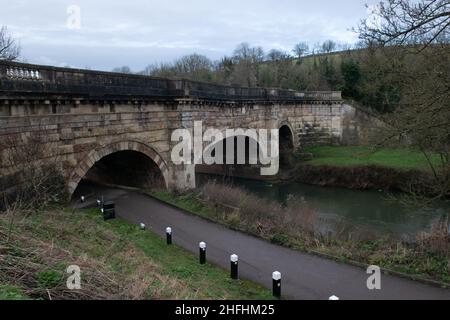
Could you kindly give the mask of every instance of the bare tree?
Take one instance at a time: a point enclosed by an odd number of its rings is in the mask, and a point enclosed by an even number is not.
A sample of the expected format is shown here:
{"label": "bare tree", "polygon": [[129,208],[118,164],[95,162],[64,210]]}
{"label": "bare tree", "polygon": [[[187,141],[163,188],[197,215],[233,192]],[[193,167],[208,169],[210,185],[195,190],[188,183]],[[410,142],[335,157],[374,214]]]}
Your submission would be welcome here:
{"label": "bare tree", "polygon": [[264,50],[260,47],[252,47],[247,43],[240,43],[234,51],[234,58],[236,61],[240,61],[245,60],[251,63],[258,63],[263,61],[264,59]]}
{"label": "bare tree", "polygon": [[388,0],[380,3],[374,10],[372,18],[363,20],[357,30],[360,34],[360,38],[372,44],[389,45],[416,44],[418,41],[426,46],[435,42],[448,42],[450,34],[449,28],[450,24],[450,0],[421,0],[417,1],[401,0]]}
{"label": "bare tree", "polygon": [[143,71],[139,72],[139,74],[150,76],[152,76],[170,78],[180,76],[178,75],[177,75],[174,69],[173,64],[169,63],[161,63],[159,64],[151,64],[146,67]]}
{"label": "bare tree", "polygon": [[334,41],[330,40],[328,40],[324,42],[321,47],[321,51],[324,53],[330,53],[336,50],[337,45]]}
{"label": "bare tree", "polygon": [[233,58],[232,57],[233,65],[233,71],[230,77],[231,79],[231,83],[240,85],[245,86],[257,86],[259,82],[259,70],[258,65],[264,61],[265,54],[261,47],[252,47],[247,43],[240,43],[234,51]]}
{"label": "bare tree", "polygon": [[0,137],[0,176],[9,176],[14,190],[12,199],[7,203],[12,204],[21,209],[37,209],[53,202],[65,201],[65,194],[64,181],[61,163],[58,153],[57,143],[49,138],[52,135],[43,126],[39,126],[39,129],[30,134],[14,134],[4,135]]}
{"label": "bare tree", "polygon": [[174,69],[176,73],[184,77],[188,78],[192,80],[201,81],[205,81],[210,79],[212,70],[213,64],[206,56],[197,54],[190,54],[192,55],[187,55],[177,60],[174,65]]}
{"label": "bare tree", "polygon": [[205,56],[196,53],[184,56],[171,63],[152,64],[146,67],[140,74],[170,78],[177,77],[198,81],[211,81],[213,76],[214,66],[213,62]]}
{"label": "bare tree", "polygon": [[289,54],[280,50],[275,49],[271,49],[273,50],[270,50],[267,56],[271,61],[280,61],[291,58],[290,57]]}
{"label": "bare tree", "polygon": [[18,59],[20,55],[20,47],[17,43],[16,41],[9,33],[6,26],[2,26],[0,29],[0,60],[5,60],[12,61]]}
{"label": "bare tree", "polygon": [[[428,161],[434,180],[427,187],[436,198],[448,197],[450,192],[450,63],[448,29],[450,18],[449,1],[433,0],[410,1],[406,0],[387,0],[380,4],[377,16],[379,19],[376,25],[367,20],[362,22],[359,28],[361,38],[371,45],[369,51],[376,52],[385,55],[391,65],[408,66],[400,68],[401,74],[396,75],[401,78],[401,95],[397,106],[394,112],[385,117],[385,121],[389,125],[380,144],[393,143],[399,141],[407,141],[410,146],[420,150]],[[392,68],[389,73],[394,75],[399,71]],[[410,49],[419,46],[423,49],[419,51]],[[442,45],[429,45],[438,42]],[[390,45],[389,47],[379,48],[381,46]]]}
{"label": "bare tree", "polygon": [[309,52],[309,45],[305,42],[301,42],[297,44],[294,47],[293,51],[297,58],[299,58],[299,59],[305,55]]}

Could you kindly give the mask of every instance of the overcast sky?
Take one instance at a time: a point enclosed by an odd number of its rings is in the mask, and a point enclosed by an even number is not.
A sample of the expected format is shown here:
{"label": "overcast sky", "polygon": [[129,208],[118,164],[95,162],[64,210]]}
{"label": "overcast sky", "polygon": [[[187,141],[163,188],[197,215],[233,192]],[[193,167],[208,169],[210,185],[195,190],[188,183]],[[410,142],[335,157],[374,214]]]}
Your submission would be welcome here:
{"label": "overcast sky", "polygon": [[[135,71],[140,71],[147,65],[152,63],[170,61],[182,55],[195,52],[206,55],[212,59],[217,59],[232,52],[236,45],[243,42],[261,46],[266,50],[274,48],[290,51],[296,42],[306,41],[312,44],[329,39],[342,43],[346,42],[353,43],[357,41],[357,36],[350,29],[357,25],[360,19],[367,17],[367,10],[364,4],[375,4],[375,0],[203,0],[16,0],[0,0],[0,25],[6,25],[11,33],[20,41],[22,49],[22,58],[31,63],[109,70],[116,66],[128,65]],[[72,4],[80,8],[80,28],[78,28],[76,12],[68,13],[68,9]]]}

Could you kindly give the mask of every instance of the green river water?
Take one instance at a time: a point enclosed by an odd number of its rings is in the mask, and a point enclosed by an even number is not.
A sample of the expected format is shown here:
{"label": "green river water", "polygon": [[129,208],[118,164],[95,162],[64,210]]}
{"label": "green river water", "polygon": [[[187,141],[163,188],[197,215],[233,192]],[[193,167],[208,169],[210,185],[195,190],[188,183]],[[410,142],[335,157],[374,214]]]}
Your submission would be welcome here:
{"label": "green river water", "polygon": [[[393,201],[389,196],[381,192],[373,191],[359,191],[346,189],[322,187],[296,183],[275,184],[254,180],[234,178],[232,182],[235,186],[242,187],[258,196],[285,204],[288,197],[293,196],[306,202],[316,210],[320,218],[321,230],[327,230],[345,226],[353,230],[364,230],[375,235],[387,234],[407,240],[413,240],[416,234],[421,231],[428,231],[432,225],[447,217],[450,211],[450,206],[446,203],[441,203],[429,209],[405,207],[397,201]],[[199,186],[212,179],[222,183],[223,177],[197,174],[197,182]]]}

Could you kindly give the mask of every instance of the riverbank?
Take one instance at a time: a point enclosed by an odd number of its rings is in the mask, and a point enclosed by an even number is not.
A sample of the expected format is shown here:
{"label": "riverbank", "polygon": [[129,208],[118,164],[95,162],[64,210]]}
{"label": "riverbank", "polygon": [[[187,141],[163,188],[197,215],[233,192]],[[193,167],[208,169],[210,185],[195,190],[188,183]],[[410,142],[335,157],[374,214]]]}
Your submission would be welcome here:
{"label": "riverbank", "polygon": [[290,179],[292,181],[325,187],[331,187],[344,188],[356,190],[381,190],[385,192],[398,192],[420,194],[433,194],[431,176],[427,172],[411,169],[397,169],[373,165],[363,166],[345,166],[323,165],[311,165],[306,162],[300,165]]}
{"label": "riverbank", "polygon": [[[389,168],[403,170],[410,170],[425,171],[429,170],[429,164],[426,157],[421,153],[417,151],[409,149],[389,148],[375,148],[368,146],[324,146],[322,147],[309,147],[304,149],[303,152],[312,154],[312,158],[305,162],[309,165],[316,166],[354,167],[365,166],[372,166]],[[435,155],[430,159],[434,165],[438,165],[440,160],[439,155]]]}
{"label": "riverbank", "polygon": [[304,150],[305,154],[309,155],[308,159],[300,159],[294,174],[290,179],[298,182],[321,186],[334,187],[362,190],[381,190],[389,192],[400,192],[424,195],[432,195],[436,192],[430,166],[430,162],[438,168],[440,164],[440,159],[438,155],[433,155],[429,160],[420,152],[407,149],[393,149],[387,148],[375,149],[365,146],[348,147],[344,146],[334,147],[311,147]]}
{"label": "riverbank", "polygon": [[273,203],[250,194],[244,190],[214,184],[213,187],[182,195],[178,195],[165,191],[151,192],[152,196],[207,219],[280,245],[306,252],[317,254],[343,262],[359,265],[368,265],[375,264],[385,269],[423,279],[438,282],[445,286],[450,286],[449,265],[450,238],[445,224],[435,226],[431,231],[418,234],[416,244],[407,243],[387,237],[366,237],[370,234],[362,230],[350,233],[343,229],[334,234],[321,234],[317,229],[319,222],[313,209],[295,200],[285,208]]}
{"label": "riverbank", "polygon": [[[168,247],[163,239],[151,231],[142,231],[136,226],[119,219],[104,222],[97,209],[85,210],[74,210],[63,208],[55,208],[26,214],[0,215],[0,299],[235,299],[271,299],[270,291],[249,281],[230,281],[228,272],[212,265],[199,266],[197,257],[175,245]],[[66,269],[70,265],[78,265],[82,273],[81,280],[82,290],[67,290],[66,283],[67,276]]]}

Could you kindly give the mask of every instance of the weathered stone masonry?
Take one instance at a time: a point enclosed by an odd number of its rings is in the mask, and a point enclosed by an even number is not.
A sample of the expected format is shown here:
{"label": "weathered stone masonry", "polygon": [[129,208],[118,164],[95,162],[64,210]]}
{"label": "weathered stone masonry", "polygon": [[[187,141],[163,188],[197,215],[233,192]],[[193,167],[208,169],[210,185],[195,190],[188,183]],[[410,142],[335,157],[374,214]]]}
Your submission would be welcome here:
{"label": "weathered stone masonry", "polygon": [[[286,124],[291,130],[295,147],[339,143],[342,138],[342,101],[340,92],[298,92],[285,90],[223,86],[183,80],[172,80],[143,76],[33,65],[0,61],[0,139],[13,135],[24,136],[44,131],[49,141],[56,144],[67,183],[68,192],[72,193],[81,179],[92,166],[103,157],[117,151],[128,150],[139,151],[151,158],[160,168],[167,186],[175,190],[195,187],[194,166],[175,166],[170,159],[170,151],[173,144],[170,140],[173,130],[180,128],[193,128],[194,121],[203,120],[204,128],[213,127],[221,129],[232,128],[254,128],[277,129]],[[0,174],[0,191],[9,187],[11,183],[9,168],[4,165],[4,150],[0,150],[2,157],[2,166]]]}

